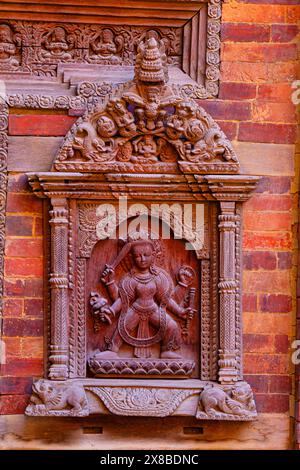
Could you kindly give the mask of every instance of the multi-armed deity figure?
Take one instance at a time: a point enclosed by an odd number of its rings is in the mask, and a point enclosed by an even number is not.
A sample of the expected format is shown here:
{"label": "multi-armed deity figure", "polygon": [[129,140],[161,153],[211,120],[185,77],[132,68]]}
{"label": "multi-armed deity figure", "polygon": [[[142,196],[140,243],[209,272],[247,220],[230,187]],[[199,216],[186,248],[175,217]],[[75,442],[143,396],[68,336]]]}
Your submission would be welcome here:
{"label": "multi-armed deity figure", "polygon": [[[95,293],[91,293],[91,302],[94,315],[101,321],[110,323],[115,316],[119,315],[118,322],[110,343],[109,349],[96,354],[96,359],[113,359],[118,357],[118,351],[124,342],[134,347],[134,356],[140,358],[146,358],[151,356],[151,347],[159,342],[161,347],[160,358],[165,359],[174,359],[181,358],[181,330],[179,324],[172,316],[181,318],[188,322],[194,314],[194,302],[195,288],[187,290],[194,279],[194,271],[189,266],[182,266],[177,275],[177,284],[175,288],[172,280],[169,274],[155,263],[157,250],[155,246],[156,241],[145,237],[141,238],[140,232],[130,236],[116,259],[110,266],[106,265],[101,277],[102,282],[106,285],[112,304],[108,305],[107,301]],[[128,254],[131,258],[132,268],[121,278],[119,283],[116,282],[114,269]],[[150,335],[150,327],[154,330],[154,334]]]}

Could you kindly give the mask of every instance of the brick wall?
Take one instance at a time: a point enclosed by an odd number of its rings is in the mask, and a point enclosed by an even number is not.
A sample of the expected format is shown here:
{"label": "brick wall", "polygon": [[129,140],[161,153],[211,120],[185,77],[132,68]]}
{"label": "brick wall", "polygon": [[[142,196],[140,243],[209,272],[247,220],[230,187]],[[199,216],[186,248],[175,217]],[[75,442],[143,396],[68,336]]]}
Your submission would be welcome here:
{"label": "brick wall", "polygon": [[[241,162],[242,172],[263,176],[256,194],[245,204],[243,257],[244,263],[243,282],[245,376],[255,391],[258,411],[268,413],[294,414],[293,366],[290,361],[290,344],[295,335],[296,301],[296,252],[298,209],[298,192],[295,168],[296,114],[291,99],[291,83],[297,78],[297,23],[300,14],[297,0],[258,0],[246,1],[226,0],[223,6],[222,35],[222,75],[219,99],[199,102],[218,122],[234,144]],[[7,237],[5,255],[4,337],[7,349],[7,362],[1,382],[5,396],[2,401],[0,414],[23,413],[33,377],[42,375],[43,369],[43,256],[42,201],[32,196],[22,172],[10,171],[7,210]],[[23,115],[17,110],[12,110],[9,127],[10,135],[20,139],[24,136],[36,136],[40,151],[54,137],[65,135],[75,118],[68,116],[29,112]],[[38,163],[33,157],[32,168]],[[24,159],[32,157],[24,154]]]}

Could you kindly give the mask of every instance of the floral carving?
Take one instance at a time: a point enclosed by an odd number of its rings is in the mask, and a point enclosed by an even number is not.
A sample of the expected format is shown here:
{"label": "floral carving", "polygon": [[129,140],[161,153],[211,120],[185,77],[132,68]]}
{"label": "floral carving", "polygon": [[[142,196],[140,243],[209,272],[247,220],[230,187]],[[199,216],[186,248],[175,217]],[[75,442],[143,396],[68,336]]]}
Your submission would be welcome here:
{"label": "floral carving", "polygon": [[105,387],[87,387],[88,390],[99,397],[107,407],[111,413],[118,415],[133,416],[152,416],[163,417],[172,414],[185,399],[193,394],[197,393],[197,390],[173,390],[161,388],[147,388],[125,387],[121,388]]}

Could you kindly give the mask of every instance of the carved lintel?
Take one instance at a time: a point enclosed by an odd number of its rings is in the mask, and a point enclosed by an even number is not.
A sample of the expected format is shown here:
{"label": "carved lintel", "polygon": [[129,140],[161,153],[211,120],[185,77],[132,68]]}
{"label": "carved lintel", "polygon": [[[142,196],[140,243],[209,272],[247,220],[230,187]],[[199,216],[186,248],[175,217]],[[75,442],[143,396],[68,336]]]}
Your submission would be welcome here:
{"label": "carved lintel", "polygon": [[235,231],[236,229],[235,202],[220,202],[221,213],[219,217],[220,247],[220,277],[218,286],[219,290],[220,304],[220,336],[219,367],[219,381],[222,383],[233,383],[238,380],[236,367],[235,334],[235,298],[237,285],[235,275]]}
{"label": "carved lintel", "polygon": [[68,209],[67,200],[63,198],[53,198],[51,201],[53,209],[50,211],[51,239],[51,272],[49,282],[51,290],[51,331],[50,360],[51,364],[49,372],[49,377],[54,380],[65,380],[68,376],[68,289],[69,285],[68,272]]}

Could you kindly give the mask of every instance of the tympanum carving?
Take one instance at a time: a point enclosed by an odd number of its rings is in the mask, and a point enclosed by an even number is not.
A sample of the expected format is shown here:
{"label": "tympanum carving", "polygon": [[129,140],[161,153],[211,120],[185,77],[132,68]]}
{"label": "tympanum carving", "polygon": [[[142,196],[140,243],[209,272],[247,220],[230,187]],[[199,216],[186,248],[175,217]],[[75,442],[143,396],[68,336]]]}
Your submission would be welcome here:
{"label": "tympanum carving", "polygon": [[182,98],[172,87],[167,85],[168,76],[167,65],[167,58],[163,41],[157,42],[153,36],[139,45],[135,68],[135,81],[117,89],[114,95],[95,107],[93,111],[85,115],[72,129],[68,135],[54,164],[56,170],[72,170],[89,171],[111,169],[111,162],[120,162],[123,168],[131,168],[135,164],[148,165],[156,164],[162,172],[161,164],[177,165],[177,161],[184,165],[186,171],[191,163],[194,172],[196,167],[200,173],[208,168],[218,173],[221,168],[228,172],[237,172],[239,167],[236,155],[231,145],[219,127],[206,112],[191,100]]}

